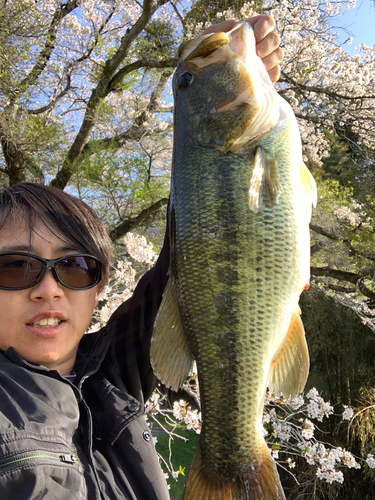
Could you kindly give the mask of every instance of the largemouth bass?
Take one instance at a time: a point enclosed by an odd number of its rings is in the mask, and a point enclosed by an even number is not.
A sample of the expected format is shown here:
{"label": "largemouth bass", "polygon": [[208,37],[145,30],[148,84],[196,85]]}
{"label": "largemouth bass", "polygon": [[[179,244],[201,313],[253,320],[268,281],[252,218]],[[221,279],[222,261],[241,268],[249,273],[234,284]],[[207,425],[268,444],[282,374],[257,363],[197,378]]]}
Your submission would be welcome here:
{"label": "largemouth bass", "polygon": [[309,223],[316,196],[315,182],[303,162],[300,137],[295,117],[288,103],[277,94],[260,59],[256,56],[254,34],[250,25],[244,21],[230,32],[205,35],[182,45],[179,50],[179,60],[173,81],[175,105],[173,166],[169,215],[171,246],[170,277],[155,324],[151,350],[151,357],[155,373],[165,385],[177,391],[188,374],[194,358],[197,363],[202,406],[202,431],[185,489],[184,500],[280,500],[285,498],[274,462],[262,435],[262,415],[266,389],[293,396],[303,390],[309,370],[308,352],[298,304],[299,296],[309,281]]}

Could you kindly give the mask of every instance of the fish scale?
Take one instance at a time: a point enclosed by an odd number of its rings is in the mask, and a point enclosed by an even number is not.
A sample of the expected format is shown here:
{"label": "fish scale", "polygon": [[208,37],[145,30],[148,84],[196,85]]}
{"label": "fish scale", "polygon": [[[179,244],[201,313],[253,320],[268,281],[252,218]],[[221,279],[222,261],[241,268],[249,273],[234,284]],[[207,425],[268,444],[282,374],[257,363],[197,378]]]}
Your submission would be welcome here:
{"label": "fish scale", "polygon": [[[293,259],[284,252],[284,246],[274,245],[272,235],[264,230],[263,217],[272,219],[273,212],[265,211],[260,217],[248,211],[248,194],[242,188],[242,199],[238,187],[249,186],[250,174],[247,159],[240,163],[238,157],[235,170],[231,158],[226,158],[227,170],[223,176],[226,188],[223,211],[217,209],[221,191],[220,183],[216,192],[212,188],[213,178],[220,172],[225,171],[224,159],[214,150],[207,151],[203,173],[195,158],[195,148],[191,155],[186,151],[178,180],[174,181],[176,221],[176,260],[182,252],[186,254],[179,267],[179,280],[176,289],[180,304],[188,320],[186,336],[193,339],[191,347],[197,362],[202,397],[204,421],[202,448],[213,448],[213,452],[207,452],[211,461],[216,455],[218,401],[222,401],[222,425],[231,427],[230,422],[236,420],[233,432],[246,442],[246,428],[238,423],[239,407],[246,407],[246,413],[258,416],[259,399],[263,396],[271,354],[264,349],[264,340],[279,334],[279,316],[274,312],[275,307],[283,312],[286,306],[278,300],[281,295],[289,298],[290,293],[283,293],[283,288],[293,286],[296,300],[300,291],[298,284],[291,283],[289,274]],[[281,199],[274,216],[281,215],[285,225],[279,222],[279,230],[290,224]],[[186,206],[191,206],[191,218],[186,226],[178,218],[180,205],[184,213],[183,217],[186,221]],[[221,350],[226,353],[227,370],[220,369]],[[224,455],[235,455],[230,448],[232,440],[228,440],[228,451],[223,441]],[[249,238],[256,238],[257,244],[249,246]],[[275,276],[266,288],[268,274]],[[293,232],[289,231],[289,243],[293,245]],[[263,256],[263,267],[259,269],[259,256]],[[218,236],[210,238],[207,228]],[[261,384],[257,383],[256,375],[263,380]],[[245,405],[239,400],[246,395]],[[252,302],[258,305],[258,310],[251,306]],[[211,420],[215,425],[206,429]],[[283,262],[284,267],[278,266],[277,261]],[[233,186],[229,195],[229,181]],[[189,185],[200,186],[190,190]],[[298,233],[294,228],[294,240]],[[224,430],[228,438],[228,427]],[[251,453],[245,452],[246,456],[251,457]],[[213,160],[208,160],[208,153]]]}
{"label": "fish scale", "polygon": [[[262,413],[267,386],[290,395],[302,390],[308,373],[308,357],[302,324],[299,317],[298,298],[309,278],[309,221],[314,193],[314,182],[303,163],[298,129],[292,110],[267,84],[264,76],[257,80],[257,71],[266,71],[256,63],[252,73],[238,54],[239,41],[245,43],[246,55],[252,43],[248,23],[242,23],[228,34],[215,34],[214,44],[208,35],[180,49],[180,61],[174,77],[175,114],[174,119],[174,148],[170,206],[171,248],[170,279],[155,323],[151,349],[151,361],[156,374],[166,386],[178,390],[188,372],[194,358],[197,363],[202,409],[202,432],[186,485],[183,500],[284,500],[284,496],[275,466],[262,435]],[[210,103],[217,108],[207,108],[207,95],[211,87]],[[272,97],[271,109],[266,109],[265,101]],[[235,54],[230,50],[232,41],[236,48]],[[243,82],[248,82],[249,89],[244,89]],[[243,91],[245,102],[240,101]]]}

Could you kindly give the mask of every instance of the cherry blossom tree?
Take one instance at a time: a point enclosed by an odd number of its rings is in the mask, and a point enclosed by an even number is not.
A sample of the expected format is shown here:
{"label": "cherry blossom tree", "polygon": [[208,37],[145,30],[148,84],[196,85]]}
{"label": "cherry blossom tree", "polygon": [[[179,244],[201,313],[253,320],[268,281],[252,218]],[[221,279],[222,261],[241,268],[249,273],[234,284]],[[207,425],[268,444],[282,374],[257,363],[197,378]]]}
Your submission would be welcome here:
{"label": "cherry blossom tree", "polygon": [[[0,18],[1,56],[0,92],[1,172],[3,185],[28,180],[44,181],[63,190],[69,183],[85,197],[91,198],[87,191],[88,185],[103,186],[103,190],[112,201],[111,210],[117,210],[117,219],[110,221],[118,239],[119,224],[126,217],[130,218],[123,234],[132,227],[166,204],[169,163],[170,142],[164,143],[170,120],[156,113],[160,106],[159,101],[175,62],[174,55],[176,44],[173,33],[166,34],[157,49],[154,42],[162,31],[155,28],[157,22],[161,28],[176,24],[177,17],[172,7],[164,0],[157,2],[146,0],[142,6],[138,2],[116,1],[41,1],[16,0],[3,2]],[[120,202],[112,186],[121,185],[123,199],[140,189],[140,185],[129,188],[126,178],[139,177],[151,195],[147,206],[141,205],[135,195],[132,200],[134,206]],[[116,173],[110,188],[105,181],[115,169]],[[144,166],[143,179],[136,168],[136,164]],[[116,169],[114,163],[113,150],[118,153]],[[87,169],[88,164],[94,165],[94,169]],[[155,140],[150,142],[151,134]]]}
{"label": "cherry blossom tree", "polygon": [[371,178],[374,134],[371,112],[373,105],[374,48],[363,47],[353,57],[348,54],[335,36],[335,26],[340,24],[339,12],[353,6],[353,1],[295,1],[232,3],[228,10],[228,2],[178,2],[166,0],[144,0],[143,4],[130,0],[39,0],[3,0],[0,16],[0,130],[1,134],[0,181],[5,185],[31,179],[72,190],[95,206],[106,222],[114,240],[145,223],[159,218],[167,202],[168,180],[171,157],[171,103],[169,79],[176,63],[176,49],[183,37],[190,37],[208,25],[230,17],[243,18],[258,12],[271,13],[275,18],[285,51],[285,60],[278,90],[292,105],[300,123],[306,159],[317,169],[330,154],[331,145],[327,133],[340,134],[350,147],[356,147],[360,153],[366,149],[368,160],[362,168]]}

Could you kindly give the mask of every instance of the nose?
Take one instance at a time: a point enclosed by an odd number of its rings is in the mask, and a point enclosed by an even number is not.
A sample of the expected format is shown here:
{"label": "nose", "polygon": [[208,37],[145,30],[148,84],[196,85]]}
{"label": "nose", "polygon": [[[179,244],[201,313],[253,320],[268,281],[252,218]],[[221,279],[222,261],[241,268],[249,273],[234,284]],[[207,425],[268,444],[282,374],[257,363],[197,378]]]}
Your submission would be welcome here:
{"label": "nose", "polygon": [[63,287],[55,278],[53,274],[52,269],[47,269],[41,281],[34,286],[30,288],[30,298],[33,300],[43,300],[48,301],[63,296],[64,292]]}

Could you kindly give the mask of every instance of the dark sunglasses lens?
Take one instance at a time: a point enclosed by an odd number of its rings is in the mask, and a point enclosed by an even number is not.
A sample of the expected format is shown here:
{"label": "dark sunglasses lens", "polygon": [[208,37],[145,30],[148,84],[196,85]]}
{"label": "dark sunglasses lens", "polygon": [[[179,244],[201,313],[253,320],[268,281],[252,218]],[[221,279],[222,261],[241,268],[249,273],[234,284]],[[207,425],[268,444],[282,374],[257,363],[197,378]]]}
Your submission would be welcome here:
{"label": "dark sunglasses lens", "polygon": [[99,264],[93,258],[85,256],[75,256],[71,257],[65,258],[56,265],[57,273],[61,280],[66,286],[76,288],[84,288],[89,287],[95,284],[99,277]]}
{"label": "dark sunglasses lens", "polygon": [[43,266],[43,263],[34,258],[22,255],[13,255],[9,254],[0,256],[0,287],[11,288],[18,288],[28,286],[34,282],[39,276]]}

